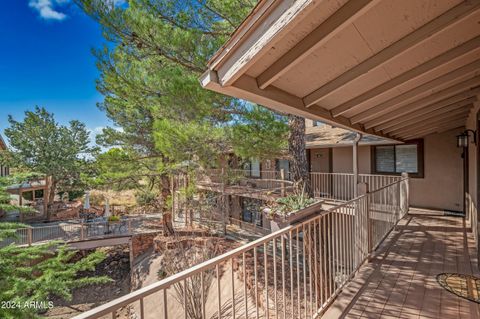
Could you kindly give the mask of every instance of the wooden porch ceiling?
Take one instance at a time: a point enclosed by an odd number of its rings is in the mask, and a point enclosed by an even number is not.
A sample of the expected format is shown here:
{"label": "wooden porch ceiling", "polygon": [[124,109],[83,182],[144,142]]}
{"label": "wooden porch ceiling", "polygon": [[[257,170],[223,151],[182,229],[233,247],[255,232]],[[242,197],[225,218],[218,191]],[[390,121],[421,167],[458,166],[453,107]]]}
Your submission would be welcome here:
{"label": "wooden porch ceiling", "polygon": [[357,131],[397,140],[404,140],[462,126],[472,106],[480,94],[480,0],[409,0],[405,1],[389,0],[288,0],[270,1],[260,1],[257,8],[233,35],[231,39],[210,61],[209,68],[201,78],[202,85],[209,89],[264,105],[278,111],[300,115]]}

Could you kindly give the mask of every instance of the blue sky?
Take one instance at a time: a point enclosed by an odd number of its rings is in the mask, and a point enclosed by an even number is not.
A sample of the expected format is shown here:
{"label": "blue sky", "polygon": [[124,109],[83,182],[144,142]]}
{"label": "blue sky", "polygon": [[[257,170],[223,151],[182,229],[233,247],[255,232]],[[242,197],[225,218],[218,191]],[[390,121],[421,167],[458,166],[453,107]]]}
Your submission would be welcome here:
{"label": "blue sky", "polygon": [[72,119],[77,119],[83,122],[92,130],[109,124],[105,115],[97,109],[96,104],[103,97],[96,91],[95,84],[98,75],[91,49],[100,47],[104,43],[99,25],[86,15],[69,0],[4,0],[0,16],[0,133],[8,126],[7,115],[11,114],[17,119],[22,119],[24,111],[39,105],[54,113],[59,122],[65,123]]}

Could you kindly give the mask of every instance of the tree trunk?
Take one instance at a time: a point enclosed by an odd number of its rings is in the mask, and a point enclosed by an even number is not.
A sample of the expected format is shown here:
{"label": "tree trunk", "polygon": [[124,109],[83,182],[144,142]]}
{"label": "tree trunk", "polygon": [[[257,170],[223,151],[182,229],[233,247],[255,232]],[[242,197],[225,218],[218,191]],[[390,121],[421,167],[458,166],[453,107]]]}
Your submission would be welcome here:
{"label": "tree trunk", "polygon": [[50,221],[51,215],[50,205],[54,202],[55,197],[55,193],[57,182],[52,178],[54,177],[47,177],[46,180],[47,185],[48,189],[48,197],[47,199],[44,195],[44,200],[47,200],[47,204],[45,205],[46,211],[46,219]]}
{"label": "tree trunk", "polygon": [[172,213],[168,206],[168,199],[171,194],[170,187],[170,178],[166,175],[161,175],[161,194],[162,210],[163,232],[164,236],[169,236],[174,234],[173,219]]}
{"label": "tree trunk", "polygon": [[288,123],[290,131],[289,130],[288,146],[291,159],[291,166],[290,168],[295,190],[298,194],[304,192],[307,196],[313,197],[312,187],[311,189],[310,179],[306,154],[305,131],[305,119],[301,117],[293,115],[289,115]]}

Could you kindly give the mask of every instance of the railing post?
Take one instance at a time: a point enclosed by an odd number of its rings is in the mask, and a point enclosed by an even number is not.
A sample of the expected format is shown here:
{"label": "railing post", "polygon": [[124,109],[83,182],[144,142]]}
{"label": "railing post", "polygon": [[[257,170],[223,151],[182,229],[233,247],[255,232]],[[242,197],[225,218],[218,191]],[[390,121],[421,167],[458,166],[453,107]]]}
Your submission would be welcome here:
{"label": "railing post", "polygon": [[27,228],[27,242],[30,247],[32,244],[32,228],[30,227],[31,228]]}
{"label": "railing post", "polygon": [[85,239],[84,232],[84,225],[83,220],[80,225],[80,240],[84,240]]}
{"label": "railing post", "polygon": [[227,205],[229,205],[227,198],[225,194],[225,180],[226,178],[224,174],[225,174],[225,170],[223,166],[221,170],[222,181],[221,185],[222,203],[223,204],[222,211],[222,230],[225,237],[227,235],[226,218]]}
{"label": "railing post", "polygon": [[402,216],[400,216],[400,218],[407,214],[409,210],[409,177],[408,173],[404,172],[401,175],[402,180],[400,190],[400,198],[401,212]]}
{"label": "railing post", "polygon": [[362,137],[362,134],[358,133],[357,133],[354,140],[353,147],[353,188],[354,194],[353,198],[355,198],[359,195],[358,192],[359,177],[358,168],[358,144]]}
{"label": "railing post", "polygon": [[283,182],[285,179],[285,171],[282,167],[282,169],[280,169],[280,177],[282,181],[281,184],[281,196],[284,197],[285,195],[285,182]]}
{"label": "railing post", "polygon": [[366,183],[359,183],[357,186],[357,192],[358,196],[367,195],[367,196],[363,197],[365,198],[364,207],[365,211],[364,213],[366,217],[367,225],[366,234],[368,254],[370,254],[373,250],[373,220],[371,217],[370,203],[370,199],[368,195],[369,192],[369,185]]}

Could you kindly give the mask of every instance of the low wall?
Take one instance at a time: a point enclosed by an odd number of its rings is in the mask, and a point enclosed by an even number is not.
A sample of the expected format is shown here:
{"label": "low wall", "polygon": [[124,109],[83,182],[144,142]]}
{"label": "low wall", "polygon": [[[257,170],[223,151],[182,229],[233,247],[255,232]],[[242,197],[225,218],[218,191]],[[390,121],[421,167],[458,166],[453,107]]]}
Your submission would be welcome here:
{"label": "low wall", "polygon": [[141,255],[150,249],[154,247],[154,239],[161,233],[159,232],[152,232],[150,233],[137,234],[133,236],[132,237],[131,256],[132,256],[134,260]]}

